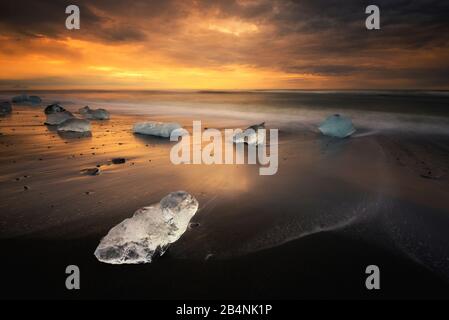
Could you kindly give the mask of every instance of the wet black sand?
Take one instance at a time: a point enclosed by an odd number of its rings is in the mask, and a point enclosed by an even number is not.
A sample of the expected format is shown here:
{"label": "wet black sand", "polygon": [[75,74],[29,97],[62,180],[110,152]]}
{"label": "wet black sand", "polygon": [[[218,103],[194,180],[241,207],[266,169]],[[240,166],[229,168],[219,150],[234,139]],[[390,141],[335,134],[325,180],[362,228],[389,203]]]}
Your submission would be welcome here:
{"label": "wet black sand", "polygon": [[[67,241],[46,241],[30,239],[1,240],[1,251],[9,259],[2,262],[2,283],[1,298],[64,298],[77,299],[81,298],[158,299],[307,299],[319,298],[323,299],[438,298],[449,298],[448,285],[429,271],[405,258],[359,240],[355,240],[332,232],[314,235],[277,247],[230,260],[214,261],[197,261],[172,259],[169,252],[155,263],[146,265],[116,266],[98,263],[93,255],[86,255],[86,251],[91,253],[97,245],[97,237]],[[364,286],[365,278],[364,269],[374,261],[381,266],[381,291],[367,291]],[[81,269],[81,290],[69,291],[65,288],[65,266],[76,263]]]}
{"label": "wet black sand", "polygon": [[[279,146],[279,172],[273,176],[259,176],[257,166],[173,166],[168,159],[170,144],[163,140],[134,136],[129,127],[141,117],[116,115],[108,122],[93,123],[93,137],[80,139],[62,137],[42,124],[44,114],[37,108],[17,108],[13,115],[1,119],[0,154],[0,201],[1,298],[176,298],[180,299],[245,298],[448,298],[449,206],[448,170],[449,140],[443,135],[359,132],[360,136],[338,141],[326,138],[308,130],[281,130]],[[138,208],[158,201],[169,192],[180,189],[191,193],[200,201],[200,210],[192,220],[200,225],[188,231],[164,256],[151,264],[111,266],[97,262],[93,253],[100,240],[110,228],[131,215]],[[68,291],[65,287],[65,267],[72,263],[81,268],[81,291]],[[379,265],[381,272],[381,291],[365,290],[365,267],[371,264]],[[204,125],[210,127],[245,126],[251,123],[204,119]],[[101,175],[87,177],[81,170],[100,165]],[[114,165],[110,163],[113,157],[126,157],[127,163]],[[188,128],[191,118],[176,119]],[[174,120],[168,117],[157,120]]]}

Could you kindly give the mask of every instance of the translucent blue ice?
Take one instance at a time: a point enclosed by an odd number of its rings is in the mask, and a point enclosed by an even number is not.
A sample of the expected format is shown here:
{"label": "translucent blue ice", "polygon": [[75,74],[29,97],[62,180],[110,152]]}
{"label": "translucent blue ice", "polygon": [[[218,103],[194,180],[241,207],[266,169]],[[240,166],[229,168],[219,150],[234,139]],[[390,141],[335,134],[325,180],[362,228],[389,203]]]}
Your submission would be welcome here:
{"label": "translucent blue ice", "polygon": [[327,118],[318,128],[322,134],[329,136],[340,138],[345,138],[351,135],[356,131],[354,127],[350,118],[336,114]]}

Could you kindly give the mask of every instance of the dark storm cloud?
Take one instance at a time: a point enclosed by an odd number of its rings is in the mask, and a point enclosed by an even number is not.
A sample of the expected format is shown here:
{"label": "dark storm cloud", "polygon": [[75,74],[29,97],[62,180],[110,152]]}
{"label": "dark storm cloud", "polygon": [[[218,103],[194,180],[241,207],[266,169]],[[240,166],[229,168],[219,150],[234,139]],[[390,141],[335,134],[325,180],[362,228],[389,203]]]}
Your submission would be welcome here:
{"label": "dark storm cloud", "polygon": [[[136,1],[120,0],[116,1],[96,0],[69,1],[63,0],[8,0],[0,2],[0,20],[3,32],[15,32],[26,36],[43,35],[53,37],[70,35],[75,36],[97,36],[107,41],[139,41],[144,39],[144,32],[153,30],[143,30],[139,23],[145,20],[151,28],[158,28],[151,21],[156,20],[160,23],[159,27],[171,24],[195,11],[207,17],[213,14],[219,17],[236,17],[251,21],[272,24],[276,31],[275,36],[284,37],[306,34],[319,34],[325,37],[320,43],[324,49],[331,47],[352,49],[356,46],[362,47],[376,41],[376,46],[404,45],[411,47],[424,46],[428,44],[447,45],[449,26],[447,15],[449,14],[449,2],[444,0],[437,1],[429,0],[378,0],[374,1],[346,0],[314,0],[292,1],[285,0],[275,1],[268,0],[254,1],[222,0],[192,0]],[[64,28],[65,17],[65,7],[71,4],[77,4],[82,9],[82,32],[70,33]],[[369,34],[364,27],[365,17],[364,8],[373,2],[381,8],[381,31]],[[320,44],[308,48],[314,51],[321,49]]]}
{"label": "dark storm cloud", "polygon": [[[449,67],[447,52],[449,45],[449,1],[445,0],[304,0],[300,1],[288,0],[167,0],[153,1],[135,0],[83,0],[79,1],[49,0],[36,1],[26,0],[2,0],[0,4],[0,35],[28,38],[39,37],[61,38],[69,37],[109,43],[144,43],[143,50],[156,49],[163,55],[194,67],[217,67],[228,64],[250,65],[256,68],[273,68],[288,73],[303,73],[330,76],[366,75],[372,77],[399,78],[414,77],[417,83],[438,83],[449,86],[449,81],[438,72]],[[259,32],[242,39],[208,30],[192,30],[190,17],[195,17],[195,23],[212,19],[236,19],[259,26]],[[81,8],[81,30],[74,32],[65,29],[65,6],[76,3]],[[367,31],[365,27],[365,7],[371,4],[379,5],[381,12],[381,31]],[[441,51],[423,59],[423,52]]]}
{"label": "dark storm cloud", "polygon": [[56,0],[30,1],[10,1],[9,0],[0,2],[0,34],[27,37],[43,37],[57,38],[69,36],[79,38],[95,38],[106,41],[139,41],[145,38],[144,33],[139,29],[132,25],[126,24],[119,24],[115,18],[102,15],[95,7],[90,5],[90,1],[78,1],[77,4],[80,8],[81,16],[81,29],[75,33],[65,28],[65,21],[68,15],[65,13],[65,9],[68,5],[73,4],[73,1]]}

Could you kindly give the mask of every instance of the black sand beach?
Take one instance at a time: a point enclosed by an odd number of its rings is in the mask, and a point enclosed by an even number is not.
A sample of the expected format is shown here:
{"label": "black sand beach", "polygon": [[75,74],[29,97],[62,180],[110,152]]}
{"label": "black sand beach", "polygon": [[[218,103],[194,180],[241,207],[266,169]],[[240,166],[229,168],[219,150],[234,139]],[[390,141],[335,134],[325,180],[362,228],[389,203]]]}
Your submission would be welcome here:
{"label": "black sand beach", "polygon": [[[62,136],[43,124],[45,117],[41,106],[14,106],[13,113],[0,119],[0,247],[3,253],[1,298],[153,298],[201,299],[224,298],[449,298],[449,187],[449,119],[443,106],[449,99],[445,94],[386,94],[372,93],[380,104],[363,107],[363,101],[372,99],[356,93],[346,93],[349,97],[324,93],[314,100],[315,92],[291,98],[293,93],[239,93],[233,94],[207,93],[194,95],[158,93],[129,102],[131,106],[125,111],[126,99],[131,93],[41,92],[44,102],[61,101],[70,111],[77,111],[85,102],[111,110],[111,121],[92,121],[92,137],[78,138]],[[279,170],[275,176],[259,176],[258,165],[173,165],[168,156],[173,143],[162,139],[133,135],[131,130],[133,123],[144,120],[175,121],[191,131],[192,120],[202,120],[204,127],[223,129],[249,126],[262,120],[271,128],[279,128]],[[198,199],[201,208],[191,220],[199,225],[191,228],[159,259],[144,265],[108,265],[98,262],[93,253],[101,238],[116,224],[129,217],[139,208],[157,202],[168,193],[177,190],[186,190]],[[351,138],[339,140],[322,136],[316,129],[319,119],[336,112],[350,114],[358,131]],[[81,272],[81,290],[74,292],[65,289],[65,267],[70,264],[79,265]],[[379,265],[381,272],[381,290],[372,292],[365,289],[365,267],[371,264]],[[95,176],[84,175],[81,170],[99,165],[102,174]],[[413,111],[401,112],[401,105],[413,100]],[[113,157],[126,157],[125,164],[111,164]],[[236,113],[233,107],[248,104],[245,112]],[[347,108],[340,107],[344,99],[349,100]],[[262,100],[261,108],[253,108]]]}

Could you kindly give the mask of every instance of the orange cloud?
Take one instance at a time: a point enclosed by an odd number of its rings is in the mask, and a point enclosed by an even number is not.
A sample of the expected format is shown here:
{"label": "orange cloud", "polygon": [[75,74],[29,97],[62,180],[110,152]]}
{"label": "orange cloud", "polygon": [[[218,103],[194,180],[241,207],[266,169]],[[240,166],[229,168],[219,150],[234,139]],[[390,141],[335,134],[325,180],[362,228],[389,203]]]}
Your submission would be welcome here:
{"label": "orange cloud", "polygon": [[[126,1],[105,2],[80,0],[82,16],[81,30],[68,32],[64,27],[64,13],[56,3],[48,2],[42,5],[27,0],[22,0],[28,5],[10,4],[5,9],[0,2],[0,40],[1,88],[20,86],[34,88],[77,88],[194,89],[345,88],[448,88],[449,56],[449,41],[438,1],[432,8],[422,11],[419,3],[403,9],[415,19],[405,19],[395,11],[388,17],[390,22],[379,32],[367,32],[362,25],[358,1],[348,1],[343,4],[330,4],[322,0],[309,0],[294,2],[259,0],[229,0],[225,1],[171,0],[157,2],[137,0],[131,5]],[[384,3],[386,13],[389,4]]]}

